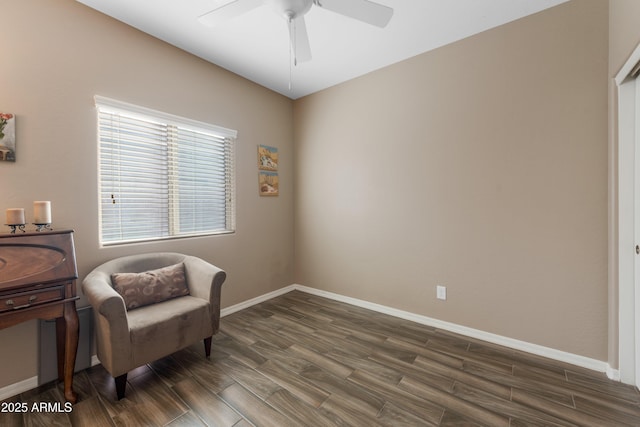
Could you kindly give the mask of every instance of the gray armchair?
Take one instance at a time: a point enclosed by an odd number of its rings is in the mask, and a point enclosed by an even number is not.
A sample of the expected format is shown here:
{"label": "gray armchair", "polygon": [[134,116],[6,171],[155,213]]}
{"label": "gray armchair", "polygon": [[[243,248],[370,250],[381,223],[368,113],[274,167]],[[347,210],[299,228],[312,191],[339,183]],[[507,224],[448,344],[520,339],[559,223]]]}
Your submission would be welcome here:
{"label": "gray armchair", "polygon": [[[97,347],[97,355],[105,369],[114,377],[118,399],[124,397],[128,371],[178,351],[200,340],[204,340],[205,356],[210,357],[212,335],[218,331],[220,318],[220,305],[221,287],[226,278],[226,272],[200,258],[176,253],[149,253],[118,258],[107,262],[97,267],[83,280],[82,290],[94,310]],[[187,295],[173,293],[159,302],[152,300],[141,306],[128,300],[128,296],[121,287],[113,285],[119,277],[114,275],[138,277],[119,273],[139,273],[146,274],[170,266],[180,266],[182,281],[186,279]],[[154,285],[146,285],[144,295],[156,290]]]}

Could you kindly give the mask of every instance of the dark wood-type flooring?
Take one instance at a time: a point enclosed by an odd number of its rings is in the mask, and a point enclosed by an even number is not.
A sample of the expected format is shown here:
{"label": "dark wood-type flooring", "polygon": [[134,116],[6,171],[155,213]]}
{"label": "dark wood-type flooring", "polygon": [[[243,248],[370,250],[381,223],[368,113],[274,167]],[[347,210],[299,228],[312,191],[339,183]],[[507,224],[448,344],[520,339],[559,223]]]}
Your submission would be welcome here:
{"label": "dark wood-type flooring", "polygon": [[[489,344],[349,305],[295,291],[222,318],[220,334],[215,335],[211,360],[205,359],[202,343],[129,373],[126,399],[116,401],[113,380],[100,365],[76,374],[74,383],[80,399],[71,412],[0,413],[1,426],[269,426],[547,426],[640,426],[640,395],[637,389],[609,380],[602,374]],[[8,399],[4,402],[62,402],[61,384],[53,383]]]}

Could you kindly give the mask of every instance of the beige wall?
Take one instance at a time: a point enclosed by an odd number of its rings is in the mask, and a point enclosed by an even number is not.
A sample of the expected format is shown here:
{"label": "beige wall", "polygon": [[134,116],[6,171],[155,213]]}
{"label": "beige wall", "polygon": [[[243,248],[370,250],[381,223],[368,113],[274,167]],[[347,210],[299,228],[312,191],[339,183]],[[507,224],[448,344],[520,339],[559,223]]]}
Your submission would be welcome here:
{"label": "beige wall", "polygon": [[[281,288],[292,283],[293,241],[292,101],[190,55],[96,12],[72,0],[3,0],[1,11],[0,111],[17,115],[17,163],[0,162],[0,213],[11,207],[25,207],[31,219],[33,200],[52,200],[54,229],[73,228],[76,232],[77,261],[81,280],[95,265],[113,257],[145,251],[180,251],[200,256],[228,271],[228,279],[223,289],[223,307]],[[103,249],[98,248],[98,225],[95,112],[92,99],[95,94],[101,95],[237,130],[237,234]],[[0,331],[0,387],[35,376],[37,363],[36,321]],[[281,195],[277,198],[258,197],[257,144],[272,145],[280,149]]]}
{"label": "beige wall", "polygon": [[609,30],[609,52],[610,76],[614,77],[640,42],[640,3],[636,0],[611,0],[609,8],[610,27]]}
{"label": "beige wall", "polygon": [[[607,360],[607,137],[608,3],[597,0],[573,1],[417,57],[294,102],[295,175],[295,279],[298,283],[600,360]],[[437,283],[448,287],[448,301],[435,300]]]}

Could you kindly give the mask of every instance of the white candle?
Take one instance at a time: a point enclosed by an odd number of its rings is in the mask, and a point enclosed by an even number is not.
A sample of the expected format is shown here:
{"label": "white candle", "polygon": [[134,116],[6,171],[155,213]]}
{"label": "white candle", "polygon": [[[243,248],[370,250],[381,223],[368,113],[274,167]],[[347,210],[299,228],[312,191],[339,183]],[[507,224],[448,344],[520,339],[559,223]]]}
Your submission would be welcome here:
{"label": "white candle", "polygon": [[34,201],[34,224],[51,224],[51,201]]}
{"label": "white candle", "polygon": [[25,224],[25,214],[23,208],[11,208],[6,210],[6,225],[18,225]]}

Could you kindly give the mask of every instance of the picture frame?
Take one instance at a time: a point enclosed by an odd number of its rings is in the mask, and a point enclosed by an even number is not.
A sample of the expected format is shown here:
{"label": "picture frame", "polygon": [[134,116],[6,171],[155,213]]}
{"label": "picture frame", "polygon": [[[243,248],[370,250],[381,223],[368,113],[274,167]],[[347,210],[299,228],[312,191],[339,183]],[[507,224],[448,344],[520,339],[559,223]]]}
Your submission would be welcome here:
{"label": "picture frame", "polygon": [[258,166],[259,170],[276,171],[278,170],[278,150],[276,147],[272,147],[264,145],[258,145]]}
{"label": "picture frame", "polygon": [[279,178],[277,172],[269,171],[259,171],[259,190],[260,196],[279,196]]}
{"label": "picture frame", "polygon": [[16,158],[15,151],[16,147],[15,128],[15,115],[11,113],[4,113],[0,112],[0,161],[6,161],[15,162]]}

